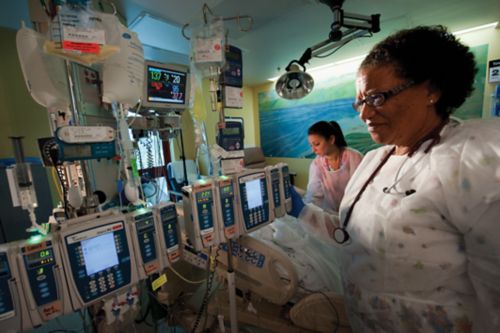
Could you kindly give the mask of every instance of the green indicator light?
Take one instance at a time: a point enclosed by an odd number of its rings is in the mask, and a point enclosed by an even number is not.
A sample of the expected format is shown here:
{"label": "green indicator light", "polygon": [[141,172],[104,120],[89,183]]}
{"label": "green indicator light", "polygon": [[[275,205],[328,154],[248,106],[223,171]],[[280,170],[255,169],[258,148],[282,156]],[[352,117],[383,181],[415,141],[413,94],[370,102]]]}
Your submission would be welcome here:
{"label": "green indicator light", "polygon": [[38,234],[36,235],[32,235],[27,241],[27,243],[31,245],[40,243],[44,238],[42,235]]}

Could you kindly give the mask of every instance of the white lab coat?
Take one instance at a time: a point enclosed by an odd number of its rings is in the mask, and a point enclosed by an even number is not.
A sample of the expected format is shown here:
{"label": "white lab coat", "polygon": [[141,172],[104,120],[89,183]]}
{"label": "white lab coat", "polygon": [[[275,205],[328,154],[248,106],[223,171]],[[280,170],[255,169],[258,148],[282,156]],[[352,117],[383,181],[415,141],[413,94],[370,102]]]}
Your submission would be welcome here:
{"label": "white lab coat", "polygon": [[[500,332],[500,123],[497,118],[481,121],[467,121],[462,124],[452,121],[441,130],[441,141],[426,154],[422,152],[430,142],[425,142],[413,157],[392,155],[368,187],[355,207],[347,229],[352,240],[342,246],[342,270],[347,309],[354,332]],[[349,182],[340,209],[341,222],[359,190],[382,159],[392,147],[386,146],[368,153]],[[328,214],[313,205],[307,205],[299,217],[308,230],[334,243],[331,236],[334,227],[339,225],[339,216]],[[389,193],[384,193],[382,188],[394,186]],[[416,192],[407,196],[404,192],[412,189]]]}
{"label": "white lab coat", "polygon": [[326,158],[318,155],[311,163],[309,171],[309,179],[306,194],[304,200],[307,203],[312,203],[325,210],[334,211],[338,211],[347,183],[360,163],[362,158],[362,154],[353,149],[346,147],[342,154],[341,163],[338,170],[331,170],[328,166]]}

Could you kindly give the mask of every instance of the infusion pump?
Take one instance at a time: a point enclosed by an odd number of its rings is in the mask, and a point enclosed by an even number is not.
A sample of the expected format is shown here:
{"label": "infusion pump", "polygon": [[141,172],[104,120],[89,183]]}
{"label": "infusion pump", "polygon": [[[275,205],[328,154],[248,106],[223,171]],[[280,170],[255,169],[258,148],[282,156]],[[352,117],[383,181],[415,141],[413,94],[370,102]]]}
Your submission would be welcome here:
{"label": "infusion pump", "polygon": [[12,244],[2,244],[0,247],[0,325],[3,331],[25,331],[31,329],[33,326],[29,318],[28,311],[25,300],[24,292],[21,284],[20,277],[16,263],[15,257],[8,255],[12,252],[17,252],[17,246],[12,249]]}
{"label": "infusion pump", "polygon": [[200,251],[205,248],[223,243],[235,238],[242,234],[251,232],[274,221],[274,215],[271,188],[268,173],[262,169],[251,169],[229,176],[223,176],[204,179],[183,188],[183,200],[185,227],[188,238],[196,250]]}
{"label": "infusion pump", "polygon": [[159,238],[159,242],[161,257],[164,262],[164,267],[167,267],[176,262],[180,259],[182,254],[181,233],[175,204],[171,202],[163,202],[153,208]]}
{"label": "infusion pump", "polygon": [[16,259],[19,271],[20,282],[19,285],[23,290],[28,311],[28,318],[33,326],[37,326],[58,316],[72,312],[70,305],[67,301],[69,298],[64,276],[63,265],[58,246],[57,241],[53,240],[51,236],[36,236],[26,241],[20,241],[12,244],[13,248],[10,253],[12,262]]}
{"label": "infusion pump", "polygon": [[272,200],[274,211],[275,217],[281,217],[290,212],[292,208],[291,195],[290,191],[291,183],[290,175],[288,165],[285,163],[279,163],[273,166],[269,166],[265,168],[269,179],[272,192]]}
{"label": "infusion pump", "polygon": [[74,310],[80,309],[106,297],[131,287],[138,281],[137,269],[131,237],[127,222],[126,216],[122,214],[115,214],[111,212],[105,212],[84,216],[66,221],[58,232],[59,242],[72,306]]}
{"label": "infusion pump", "polygon": [[236,188],[237,206],[237,210],[239,218],[240,230],[241,234],[252,232],[270,223],[274,220],[273,202],[272,199],[273,195],[268,175],[264,169],[248,169],[233,176]]}
{"label": "infusion pump", "polygon": [[185,229],[188,237],[195,249],[199,251],[205,248],[219,244],[219,240],[216,221],[217,217],[214,202],[217,199],[214,194],[213,183],[211,179],[204,179],[193,182],[194,184],[182,187],[184,216]]}
{"label": "infusion pump", "polygon": [[158,236],[158,228],[154,218],[153,211],[149,209],[143,208],[127,214],[135,254],[139,277],[140,280],[144,279],[154,273],[159,273],[163,268],[163,262],[160,257],[160,244]]}
{"label": "infusion pump", "polygon": [[229,176],[221,176],[213,178],[215,201],[215,205],[217,220],[216,226],[219,233],[219,238],[221,242],[226,242],[230,239],[236,239],[239,235],[239,220],[237,212],[236,191],[233,178]]}

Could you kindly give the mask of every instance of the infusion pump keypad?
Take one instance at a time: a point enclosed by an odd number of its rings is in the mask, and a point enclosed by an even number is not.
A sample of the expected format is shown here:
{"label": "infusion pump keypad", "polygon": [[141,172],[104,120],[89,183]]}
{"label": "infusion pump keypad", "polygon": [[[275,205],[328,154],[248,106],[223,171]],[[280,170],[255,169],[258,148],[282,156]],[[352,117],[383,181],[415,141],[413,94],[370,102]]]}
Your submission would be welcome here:
{"label": "infusion pump keypad", "polygon": [[279,169],[275,168],[271,170],[271,182],[272,190],[273,200],[275,207],[279,207],[281,205],[280,188],[280,174]]}
{"label": "infusion pump keypad", "polygon": [[100,297],[104,296],[121,287],[130,284],[131,278],[131,269],[130,252],[126,236],[125,225],[123,221],[118,222],[83,231],[65,237],[71,268],[72,275],[78,291],[84,302],[89,302]]}

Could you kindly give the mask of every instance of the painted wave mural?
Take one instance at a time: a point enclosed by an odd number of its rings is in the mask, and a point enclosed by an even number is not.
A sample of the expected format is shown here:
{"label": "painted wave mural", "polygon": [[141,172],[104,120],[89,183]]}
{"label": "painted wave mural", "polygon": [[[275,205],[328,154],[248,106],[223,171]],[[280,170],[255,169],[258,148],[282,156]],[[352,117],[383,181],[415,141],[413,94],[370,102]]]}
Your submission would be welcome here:
{"label": "painted wave mural", "polygon": [[[316,122],[322,120],[330,121],[335,119],[340,125],[349,146],[365,154],[366,152],[379,146],[373,142],[358,114],[352,107],[355,94],[355,73],[351,72],[335,78],[319,81],[312,93],[300,100],[285,100],[279,97],[273,89],[258,93],[261,146],[266,157],[313,158],[314,154],[311,151],[307,138],[307,129]],[[475,91],[462,107],[455,112],[454,116],[463,119],[477,118],[482,116],[483,95],[487,64],[487,56],[488,44],[470,48],[475,55],[478,68],[475,84]]]}

